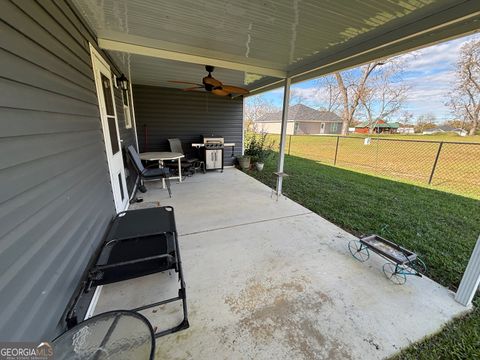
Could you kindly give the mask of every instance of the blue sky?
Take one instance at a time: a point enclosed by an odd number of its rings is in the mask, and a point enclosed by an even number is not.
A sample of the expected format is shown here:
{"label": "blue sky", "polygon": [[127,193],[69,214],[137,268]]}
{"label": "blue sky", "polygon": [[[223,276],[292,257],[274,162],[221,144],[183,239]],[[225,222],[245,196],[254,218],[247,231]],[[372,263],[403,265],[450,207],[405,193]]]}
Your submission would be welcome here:
{"label": "blue sky", "polygon": [[[412,57],[408,54],[401,56],[409,56],[408,64],[404,75],[404,82],[411,87],[403,109],[413,114],[414,121],[419,116],[423,114],[430,113],[434,114],[438,122],[451,119],[452,115],[449,109],[445,104],[447,100],[446,95],[451,87],[454,77],[455,66],[462,44],[470,40],[480,38],[479,34],[468,36],[441,43],[415,51],[416,56]],[[300,91],[306,99],[305,103],[310,106],[317,108],[324,106],[321,97],[315,89],[314,84],[315,79],[292,85],[292,91]],[[264,97],[277,106],[281,107],[283,89],[278,89],[258,95]]]}

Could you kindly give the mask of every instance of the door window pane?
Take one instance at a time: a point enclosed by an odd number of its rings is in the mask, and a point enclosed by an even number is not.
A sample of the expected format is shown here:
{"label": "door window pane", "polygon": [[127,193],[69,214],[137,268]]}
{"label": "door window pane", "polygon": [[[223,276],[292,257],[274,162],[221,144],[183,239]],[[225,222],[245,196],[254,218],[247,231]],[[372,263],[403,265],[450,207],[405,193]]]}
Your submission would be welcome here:
{"label": "door window pane", "polygon": [[105,104],[107,115],[115,116],[114,115],[114,109],[110,79],[105,76],[105,75],[101,74],[101,81],[102,85]]}
{"label": "door window pane", "polygon": [[116,121],[115,117],[113,117],[107,116],[108,126],[110,138],[111,147],[113,155],[117,153],[119,150],[118,138],[117,133]]}

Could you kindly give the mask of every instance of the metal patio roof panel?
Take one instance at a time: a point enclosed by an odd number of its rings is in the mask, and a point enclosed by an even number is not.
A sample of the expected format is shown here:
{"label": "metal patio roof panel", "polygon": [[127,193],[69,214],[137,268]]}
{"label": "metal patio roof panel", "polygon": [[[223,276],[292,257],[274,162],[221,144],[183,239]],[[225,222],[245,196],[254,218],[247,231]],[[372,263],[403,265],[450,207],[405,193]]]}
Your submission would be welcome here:
{"label": "metal patio roof panel", "polygon": [[[162,59],[139,55],[122,53],[122,52],[111,51],[110,54],[123,73],[127,75],[135,85],[147,85],[177,88],[181,89],[191,87],[195,85],[171,83],[168,80],[176,80],[192,82],[201,84],[202,78],[207,75],[204,65],[186,63],[178,63],[177,61]],[[216,67],[213,74],[214,77],[222,81],[221,83],[244,86],[248,85],[248,74],[242,72]]]}
{"label": "metal patio roof panel", "polygon": [[438,8],[450,5],[456,1],[438,0],[421,0],[389,1],[368,0],[358,1],[347,0],[327,1],[249,1],[245,0],[233,1],[210,0],[206,1],[174,1],[166,0],[148,1],[142,0],[122,1],[108,0],[100,2],[92,0],[75,0],[76,4],[86,16],[90,24],[96,31],[98,36],[126,33],[133,35],[228,53],[232,55],[267,60],[287,67],[302,59],[335,46],[343,44],[359,36],[402,18],[415,16],[433,4]]}
{"label": "metal patio roof panel", "polygon": [[[303,0],[264,0],[260,1],[244,0],[227,1],[223,0],[129,0],[121,1],[71,0],[99,38],[186,54],[201,56],[279,70],[298,81],[401,52],[477,29],[480,16],[480,1],[476,0]],[[263,79],[262,84],[276,82]],[[249,88],[258,88],[256,83]]]}

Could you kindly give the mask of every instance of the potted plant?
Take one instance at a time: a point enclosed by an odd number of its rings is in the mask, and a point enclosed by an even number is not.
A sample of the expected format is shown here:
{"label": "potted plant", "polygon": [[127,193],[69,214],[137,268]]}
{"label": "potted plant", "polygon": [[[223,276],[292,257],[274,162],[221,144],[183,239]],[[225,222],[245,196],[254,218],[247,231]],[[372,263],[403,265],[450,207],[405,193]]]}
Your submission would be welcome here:
{"label": "potted plant", "polygon": [[265,162],[271,154],[274,143],[273,141],[269,142],[267,140],[268,133],[261,133],[251,132],[246,134],[245,139],[245,155],[250,157],[250,158],[255,164],[257,170],[262,172]]}
{"label": "potted plant", "polygon": [[264,166],[264,162],[259,160],[255,163],[256,169],[258,171],[263,171]]}
{"label": "potted plant", "polygon": [[257,171],[263,171],[264,165],[266,160],[270,157],[272,153],[270,149],[260,149],[257,154],[255,164]]}
{"label": "potted plant", "polygon": [[248,170],[250,167],[251,157],[248,155],[240,155],[242,156],[238,156],[237,158],[239,165],[242,170]]}

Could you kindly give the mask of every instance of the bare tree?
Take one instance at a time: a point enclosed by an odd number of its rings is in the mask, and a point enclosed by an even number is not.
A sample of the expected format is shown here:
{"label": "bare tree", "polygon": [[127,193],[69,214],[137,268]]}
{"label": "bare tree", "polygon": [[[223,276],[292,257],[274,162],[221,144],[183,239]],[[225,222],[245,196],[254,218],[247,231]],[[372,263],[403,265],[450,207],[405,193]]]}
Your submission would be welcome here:
{"label": "bare tree", "polygon": [[375,68],[384,64],[380,61],[370,63],[360,68],[360,72],[357,70],[353,70],[342,72],[337,72],[334,74],[337,82],[343,109],[342,116],[342,134],[345,135],[348,133],[348,128],[351,124],[354,118],[355,113],[360,105],[360,99],[365,90],[366,84],[369,77]]}
{"label": "bare tree", "polygon": [[387,120],[393,116],[399,114],[406,99],[409,87],[403,83],[403,75],[405,67],[405,61],[398,58],[391,60],[375,72],[365,84],[359,94],[359,98],[368,122],[369,134],[373,133],[379,120]]}
{"label": "bare tree", "polygon": [[400,120],[402,124],[406,125],[410,125],[412,122],[414,114],[410,112],[406,110],[405,110],[401,113],[400,118]]}
{"label": "bare tree", "polygon": [[303,89],[299,88],[296,88],[292,87],[290,94],[289,102],[289,106],[293,106],[299,104],[301,104],[307,102],[308,99],[306,95],[304,94]]}
{"label": "bare tree", "polygon": [[469,135],[474,135],[479,127],[480,113],[480,40],[473,40],[464,44],[461,48],[458,63],[457,61],[456,77],[454,85],[454,89],[450,92],[450,99],[448,103],[453,113],[468,123],[470,128]]}
{"label": "bare tree", "polygon": [[258,96],[252,96],[247,98],[244,102],[244,121],[245,129],[249,131],[255,130],[255,122],[266,113],[276,112],[280,109],[274,106],[273,102],[260,95]]}
{"label": "bare tree", "polygon": [[427,113],[419,116],[416,121],[415,130],[416,133],[421,133],[426,130],[437,127],[436,120],[436,119],[435,115],[431,113]]}
{"label": "bare tree", "polygon": [[324,106],[322,106],[321,110],[332,112],[336,113],[339,109],[341,105],[341,95],[339,87],[337,82],[334,76],[329,75],[320,78],[314,81],[313,87],[316,92],[316,98],[321,101]]}

